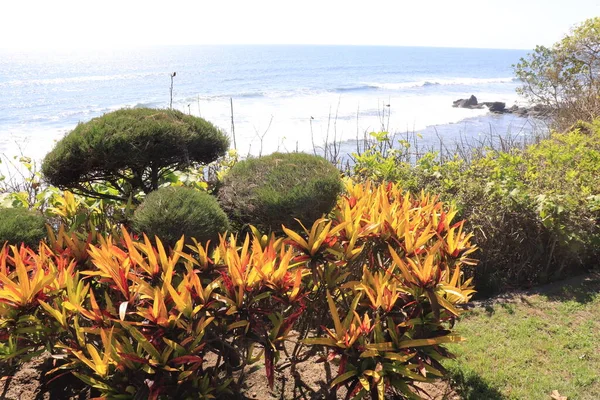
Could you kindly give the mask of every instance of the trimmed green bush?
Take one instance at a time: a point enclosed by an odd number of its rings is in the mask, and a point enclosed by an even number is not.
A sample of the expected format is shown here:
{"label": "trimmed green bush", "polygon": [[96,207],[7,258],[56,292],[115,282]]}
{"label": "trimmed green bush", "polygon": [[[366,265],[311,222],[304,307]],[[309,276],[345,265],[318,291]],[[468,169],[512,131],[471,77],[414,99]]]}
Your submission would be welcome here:
{"label": "trimmed green bush", "polygon": [[12,245],[20,245],[22,242],[31,247],[37,247],[40,241],[46,237],[45,218],[41,215],[24,208],[0,208],[0,246],[6,242]]}
{"label": "trimmed green bush", "polygon": [[188,243],[190,238],[194,238],[201,242],[211,241],[215,243],[219,234],[229,230],[229,222],[226,215],[219,205],[215,198],[206,192],[184,187],[165,187],[148,194],[145,200],[136,210],[133,217],[133,228],[140,233],[145,233],[151,238],[158,236],[165,244],[174,245],[184,234]]}
{"label": "trimmed green bush", "polygon": [[[194,163],[209,163],[224,155],[229,146],[228,137],[208,121],[173,110],[137,108],[114,111],[79,125],[56,144],[55,148],[45,157],[42,167],[43,174],[50,183],[62,189],[68,189],[76,193],[99,198],[108,198],[127,201],[131,195],[135,196],[141,192],[148,193],[158,188],[163,178],[172,171],[184,169]],[[100,183],[110,186],[111,191],[101,190],[93,184]]]}
{"label": "trimmed green bush", "polygon": [[218,199],[236,229],[243,229],[252,224],[262,231],[281,232],[281,226],[300,228],[294,218],[298,219],[309,227],[314,221],[330,211],[333,207],[339,194],[343,190],[339,171],[324,158],[302,153],[275,153],[265,157],[250,159],[237,163],[224,178],[218,193]]}

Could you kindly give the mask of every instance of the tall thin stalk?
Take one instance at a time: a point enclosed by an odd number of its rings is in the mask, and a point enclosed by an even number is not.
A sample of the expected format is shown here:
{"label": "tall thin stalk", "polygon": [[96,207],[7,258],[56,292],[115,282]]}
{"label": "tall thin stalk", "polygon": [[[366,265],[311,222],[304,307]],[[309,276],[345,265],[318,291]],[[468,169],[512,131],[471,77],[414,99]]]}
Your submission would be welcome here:
{"label": "tall thin stalk", "polygon": [[172,72],[174,73],[170,74],[171,81],[170,90],[170,102],[169,109],[172,109],[173,98],[173,94],[174,78],[176,76],[176,72]]}
{"label": "tall thin stalk", "polygon": [[233,102],[232,98],[230,98],[231,116],[231,129],[234,147],[234,151],[235,149],[237,152],[237,148],[235,132],[234,115]]}

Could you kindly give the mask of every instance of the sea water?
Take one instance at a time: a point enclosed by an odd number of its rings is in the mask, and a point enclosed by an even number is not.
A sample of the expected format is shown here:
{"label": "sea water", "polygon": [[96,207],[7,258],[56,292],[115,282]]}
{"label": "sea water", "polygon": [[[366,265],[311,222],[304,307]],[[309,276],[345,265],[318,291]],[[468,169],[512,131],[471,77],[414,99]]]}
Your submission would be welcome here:
{"label": "sea water", "polygon": [[[325,142],[342,141],[351,150],[353,141],[370,133],[385,130],[398,133],[413,132],[426,145],[436,146],[441,139],[446,147],[456,141],[496,134],[528,135],[533,128],[530,121],[510,114],[492,115],[485,109],[460,109],[451,107],[454,100],[474,95],[481,101],[504,101],[508,107],[522,101],[515,92],[520,83],[514,77],[512,66],[528,52],[520,50],[355,46],[177,46],[173,47],[143,47],[106,50],[36,51],[0,50],[0,153],[11,154],[20,152],[39,159],[52,148],[54,142],[82,122],[123,107],[169,107],[171,100],[173,108],[205,118],[223,129],[231,138],[240,154],[264,154],[275,151],[311,151]],[[171,99],[170,88],[173,71],[173,93]]]}

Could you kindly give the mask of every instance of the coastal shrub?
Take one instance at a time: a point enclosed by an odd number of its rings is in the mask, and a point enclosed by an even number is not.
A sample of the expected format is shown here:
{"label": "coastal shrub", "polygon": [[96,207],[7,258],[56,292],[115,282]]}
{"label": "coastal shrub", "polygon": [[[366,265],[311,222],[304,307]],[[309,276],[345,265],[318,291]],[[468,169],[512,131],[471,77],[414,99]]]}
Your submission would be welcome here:
{"label": "coastal shrub", "polygon": [[335,204],[338,194],[343,190],[339,172],[333,165],[323,158],[303,153],[275,153],[268,156],[241,161],[234,165],[224,178],[218,193],[218,200],[237,230],[251,225],[256,226],[259,230],[281,232],[281,225],[299,228],[295,220],[314,221],[330,211]]}
{"label": "coastal shrub", "polygon": [[[141,192],[148,193],[158,188],[162,180],[174,170],[182,170],[194,163],[210,163],[226,153],[229,145],[228,137],[208,121],[174,110],[137,108],[118,110],[80,124],[57,143],[53,150],[45,156],[42,166],[42,173],[51,184],[89,197],[127,201],[132,197],[133,202],[137,201],[135,196]],[[100,182],[107,186],[110,190],[99,190],[94,184]]]}
{"label": "coastal shrub", "polygon": [[42,215],[24,208],[0,208],[0,246],[6,242],[12,245],[19,245],[22,243],[32,247],[36,247],[42,239],[46,237],[45,219]]}
{"label": "coastal shrub", "polygon": [[509,288],[526,287],[560,278],[595,265],[600,252],[600,131],[600,121],[581,123],[568,132],[555,134],[523,149],[515,148],[505,151],[488,148],[479,150],[479,156],[466,160],[458,156],[440,161],[436,153],[423,154],[414,163],[404,162],[398,163],[397,172],[392,166],[397,154],[376,155],[384,162],[368,163],[374,155],[357,155],[353,174],[360,178],[390,178],[413,191],[424,190],[439,194],[442,200],[456,204],[460,217],[467,220],[467,226],[474,234],[474,240],[482,251],[477,255],[481,263],[472,271],[480,293],[489,295]]}
{"label": "coastal shrub", "polygon": [[476,233],[476,239],[482,250],[480,266],[477,270],[479,286],[482,290],[496,291],[508,287],[533,285],[560,278],[587,267],[592,267],[600,252],[600,215],[591,203],[600,190],[600,124],[584,124],[588,129],[584,132],[578,128],[565,133],[555,133],[549,138],[520,151],[504,152],[491,152],[487,157],[475,160],[465,174],[464,187],[475,193],[475,197],[462,191],[457,199],[463,204],[464,214]]}
{"label": "coastal shrub", "polygon": [[535,50],[526,57],[522,58],[514,68],[517,76],[523,84],[519,90],[529,101],[550,107],[554,112],[554,128],[563,132],[579,120],[589,122],[600,115],[600,98],[597,94],[600,90],[600,77],[597,73],[600,69],[600,16],[589,19],[574,27],[571,32],[562,39],[550,47],[537,46]]}
{"label": "coastal shrub", "polygon": [[92,388],[88,397],[170,399],[238,398],[242,392],[247,368],[261,360],[270,390],[275,390],[275,372],[291,368],[299,377],[291,384],[302,385],[303,362],[313,367],[327,363],[326,384],[320,394],[333,399],[340,391],[355,397],[383,400],[386,395],[415,398],[417,381],[434,381],[445,372],[440,362],[451,356],[444,345],[463,340],[452,330],[474,290],[462,269],[476,262],[469,257],[475,249],[462,222],[454,222],[456,210],[428,194],[411,195],[396,185],[357,184],[347,180],[346,196],[340,197],[329,219],[320,218],[299,233],[286,227],[283,235],[233,235],[221,237],[214,251],[201,242],[187,247],[180,239],[169,252],[159,241],[139,240],[123,228],[119,236],[109,236],[95,245],[87,243],[88,260],[81,262],[42,245],[37,251],[27,248],[6,248],[0,252],[0,361],[16,363],[48,350],[53,357],[53,370],[47,372],[50,378],[70,373]]}
{"label": "coastal shrub", "polygon": [[219,205],[215,198],[206,192],[184,187],[165,187],[148,194],[144,201],[136,210],[133,217],[133,226],[136,231],[147,234],[150,238],[156,236],[173,246],[184,234],[188,240],[194,238],[202,242],[218,240],[218,236],[229,229],[229,223],[226,215]]}

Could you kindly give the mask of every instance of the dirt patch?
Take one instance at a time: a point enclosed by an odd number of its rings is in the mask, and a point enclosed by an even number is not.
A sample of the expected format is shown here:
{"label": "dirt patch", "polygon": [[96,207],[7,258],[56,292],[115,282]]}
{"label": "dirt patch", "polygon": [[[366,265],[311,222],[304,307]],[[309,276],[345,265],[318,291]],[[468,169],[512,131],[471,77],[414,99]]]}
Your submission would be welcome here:
{"label": "dirt patch", "polygon": [[[320,356],[313,356],[301,363],[296,364],[295,368],[282,368],[290,365],[290,360],[282,354],[282,358],[278,364],[276,371],[273,390],[269,388],[265,374],[264,365],[260,365],[247,374],[242,390],[244,398],[255,400],[272,400],[276,399],[295,400],[313,400],[328,399],[329,388],[327,383],[337,376],[337,366],[320,361]],[[418,383],[419,393],[425,400],[460,400],[459,396],[453,391],[447,381],[440,380],[434,383]],[[347,393],[344,387],[337,390],[337,399],[344,399]],[[286,346],[288,354],[292,354],[292,341]],[[387,398],[391,399],[395,398],[391,392]]]}
{"label": "dirt patch", "polygon": [[56,378],[51,381],[46,377],[46,372],[54,368],[51,357],[46,353],[25,363],[18,368],[4,372],[0,370],[0,400],[82,400],[90,398],[89,391],[81,381],[70,374],[65,374]]}
{"label": "dirt patch", "polygon": [[0,398],[9,400],[30,399],[36,399],[37,394],[40,392],[42,368],[45,361],[43,357],[41,357],[25,363],[15,371],[13,375],[2,377],[0,380]]}

